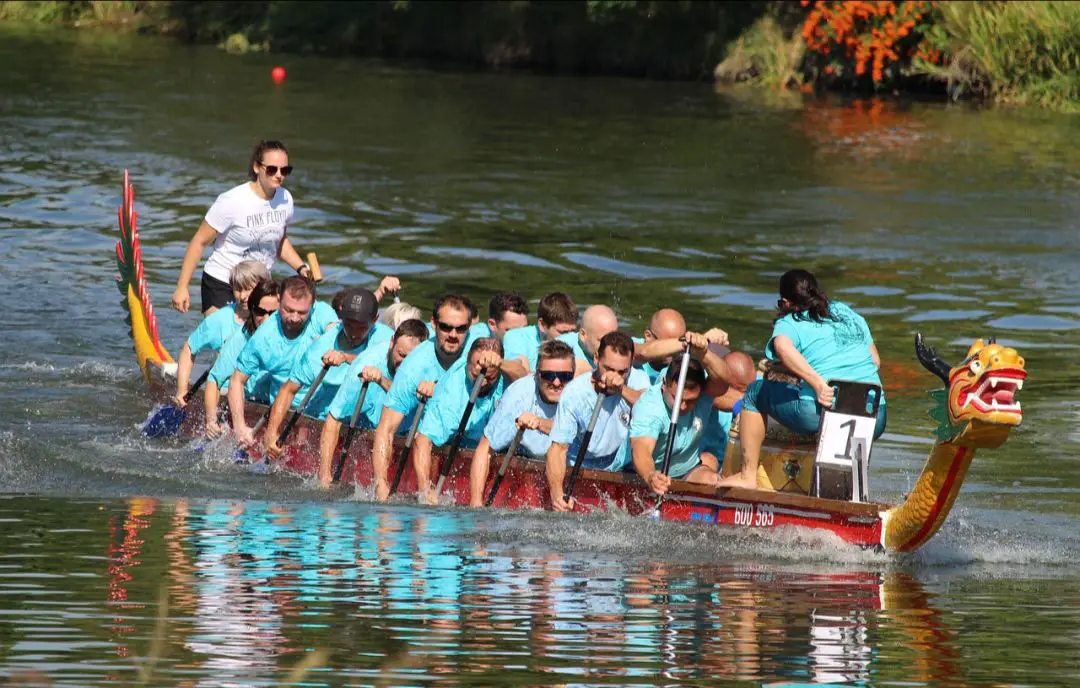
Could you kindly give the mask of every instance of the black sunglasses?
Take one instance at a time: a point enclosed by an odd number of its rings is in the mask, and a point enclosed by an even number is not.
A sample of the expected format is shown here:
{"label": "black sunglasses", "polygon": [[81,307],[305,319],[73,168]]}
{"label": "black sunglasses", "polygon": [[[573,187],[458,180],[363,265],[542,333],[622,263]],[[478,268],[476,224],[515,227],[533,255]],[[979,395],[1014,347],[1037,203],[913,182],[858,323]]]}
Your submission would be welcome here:
{"label": "black sunglasses", "polygon": [[436,321],[436,327],[441,331],[445,333],[455,332],[459,334],[464,334],[470,327],[469,323],[458,326],[454,326],[440,321]]}
{"label": "black sunglasses", "polygon": [[558,380],[564,385],[568,384],[574,377],[574,373],[571,371],[538,371],[538,376],[544,381],[550,384]]}
{"label": "black sunglasses", "polygon": [[275,314],[277,309],[272,309],[268,310],[257,306],[251,307],[251,310],[256,316],[269,316]]}
{"label": "black sunglasses", "polygon": [[290,165],[280,167],[273,165],[264,165],[263,166],[268,176],[273,177],[280,171],[283,177],[288,177],[292,172],[294,168]]}

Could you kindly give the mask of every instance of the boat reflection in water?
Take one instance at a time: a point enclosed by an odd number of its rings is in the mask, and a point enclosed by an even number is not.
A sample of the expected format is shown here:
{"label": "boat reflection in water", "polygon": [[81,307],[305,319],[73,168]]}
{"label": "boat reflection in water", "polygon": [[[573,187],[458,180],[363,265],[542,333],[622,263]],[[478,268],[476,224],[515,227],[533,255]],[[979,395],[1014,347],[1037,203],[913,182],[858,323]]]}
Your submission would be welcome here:
{"label": "boat reflection in water", "polygon": [[[168,605],[163,632],[166,648],[154,671],[199,676],[201,684],[248,684],[277,680],[316,649],[327,653],[315,672],[347,675],[361,681],[413,681],[551,683],[585,678],[646,683],[728,679],[741,681],[871,683],[893,678],[934,685],[961,679],[954,638],[918,579],[903,572],[786,564],[683,564],[651,560],[647,551],[628,559],[608,555],[556,554],[527,541],[484,543],[490,521],[505,514],[374,507],[364,504],[282,504],[224,501],[161,503],[131,499],[121,541],[112,545],[110,601],[130,608],[133,589],[152,590],[157,572],[166,583]],[[111,640],[119,647],[133,647],[153,634],[141,626],[155,623],[148,611],[145,619],[111,626]],[[884,647],[892,658],[883,668],[878,661]],[[163,551],[161,561],[139,557]]]}

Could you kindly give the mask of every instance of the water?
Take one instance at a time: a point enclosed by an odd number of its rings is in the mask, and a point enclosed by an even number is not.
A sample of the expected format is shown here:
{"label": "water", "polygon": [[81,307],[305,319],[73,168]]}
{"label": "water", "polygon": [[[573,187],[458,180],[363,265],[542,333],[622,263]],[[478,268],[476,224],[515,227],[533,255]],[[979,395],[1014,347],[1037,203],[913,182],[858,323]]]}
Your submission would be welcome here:
{"label": "water", "polygon": [[[1078,675],[1080,402],[1078,186],[1074,120],[1056,115],[877,101],[802,104],[774,94],[716,93],[704,85],[407,70],[373,63],[288,58],[289,81],[280,89],[269,83],[269,61],[137,37],[2,29],[0,33],[0,233],[5,327],[0,342],[0,625],[0,675],[35,670],[56,684],[126,683],[262,685],[293,680],[317,684],[638,685],[807,681],[882,685],[1067,684]],[[493,290],[512,286],[531,298],[563,288],[580,303],[608,302],[634,332],[662,304],[679,307],[694,327],[721,326],[741,348],[757,353],[768,335],[777,275],[795,264],[817,271],[829,291],[867,316],[883,357],[890,431],[874,446],[873,496],[895,501],[911,486],[929,446],[926,391],[934,381],[915,363],[910,340],[917,329],[951,362],[978,336],[996,335],[1025,355],[1030,376],[1022,395],[1026,420],[1003,448],[978,455],[953,515],[937,539],[913,557],[858,552],[802,533],[737,534],[617,517],[587,521],[550,515],[422,509],[322,494],[298,478],[252,475],[232,467],[225,447],[199,453],[186,443],[147,442],[136,431],[149,409],[112,286],[116,207],[123,168],[134,176],[148,275],[166,345],[175,352],[197,318],[166,309],[185,244],[214,196],[240,181],[250,144],[259,136],[283,138],[291,146],[298,214],[291,234],[301,251],[317,250],[330,285],[370,284],[388,271],[404,279],[406,300],[426,306],[443,290],[463,291],[482,304]]]}

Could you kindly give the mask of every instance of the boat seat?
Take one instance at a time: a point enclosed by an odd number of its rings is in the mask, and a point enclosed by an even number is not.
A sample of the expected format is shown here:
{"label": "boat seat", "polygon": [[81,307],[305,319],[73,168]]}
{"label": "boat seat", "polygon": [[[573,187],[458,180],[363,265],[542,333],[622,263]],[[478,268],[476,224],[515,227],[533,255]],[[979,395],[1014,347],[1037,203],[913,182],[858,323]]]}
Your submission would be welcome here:
{"label": "boat seat", "polygon": [[837,380],[828,380],[835,392],[833,408],[823,410],[815,458],[811,495],[817,497],[864,502],[868,502],[868,465],[876,425],[877,413],[882,397],[881,387],[875,384]]}

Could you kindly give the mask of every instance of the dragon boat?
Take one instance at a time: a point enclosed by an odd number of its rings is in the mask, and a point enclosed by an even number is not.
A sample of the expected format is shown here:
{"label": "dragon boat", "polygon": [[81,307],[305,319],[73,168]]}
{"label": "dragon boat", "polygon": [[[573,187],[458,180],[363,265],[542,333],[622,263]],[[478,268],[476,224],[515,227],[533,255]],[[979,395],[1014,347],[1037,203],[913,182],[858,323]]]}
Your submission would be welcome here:
{"label": "dragon boat", "polygon": [[[865,470],[869,460],[869,438],[856,444],[865,451],[845,474],[847,463],[841,460],[841,480],[821,480],[826,436],[793,436],[771,422],[760,456],[757,489],[721,488],[674,480],[665,499],[660,501],[634,473],[582,470],[575,489],[576,512],[621,510],[631,515],[658,514],[660,519],[750,529],[802,528],[830,533],[855,546],[893,551],[913,551],[931,539],[949,515],[977,449],[999,448],[1022,419],[1021,406],[1014,398],[1026,376],[1024,360],[1015,349],[976,339],[963,362],[950,367],[916,335],[916,357],[944,386],[930,394],[936,404],[930,415],[938,422],[934,446],[913,488],[900,505],[881,504],[867,500]],[[116,248],[119,286],[137,361],[152,400],[162,404],[170,399],[174,388],[176,364],[161,341],[142,263],[133,188],[125,170],[122,202],[118,210],[120,235]],[[514,457],[493,501],[494,508],[543,509],[550,508],[544,460]],[[276,468],[308,476],[318,473],[321,421],[302,416]],[[371,433],[364,433],[351,445],[342,476],[344,483],[369,488],[372,484]],[[448,477],[441,502],[468,506],[471,451],[462,451]],[[741,468],[742,458],[737,418],[732,424],[721,473],[728,476]],[[178,433],[191,437],[203,435],[202,404],[192,403]],[[245,413],[252,426],[266,411],[266,405],[248,402]],[[408,467],[397,493],[407,495],[416,491],[415,477]],[[399,439],[390,469],[406,458]],[[431,475],[437,475],[443,455],[433,451]]]}

